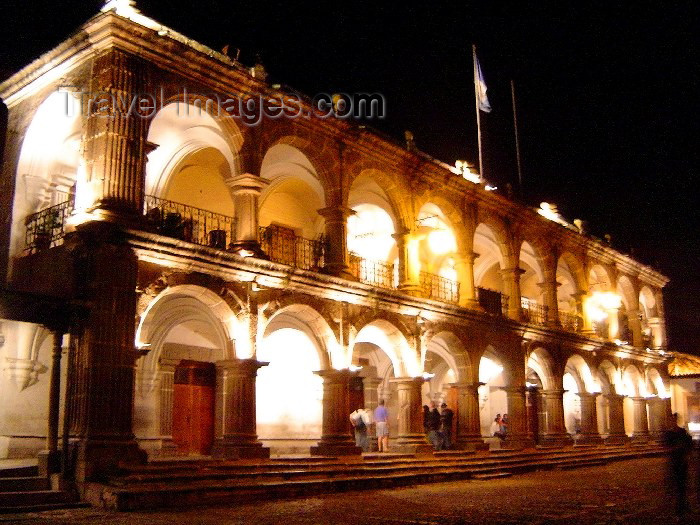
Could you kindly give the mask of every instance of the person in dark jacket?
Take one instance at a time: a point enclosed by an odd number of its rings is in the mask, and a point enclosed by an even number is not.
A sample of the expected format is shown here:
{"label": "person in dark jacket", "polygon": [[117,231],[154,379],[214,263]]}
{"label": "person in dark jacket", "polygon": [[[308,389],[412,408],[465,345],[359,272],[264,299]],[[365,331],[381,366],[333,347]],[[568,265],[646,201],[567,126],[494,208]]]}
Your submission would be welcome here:
{"label": "person in dark jacket", "polygon": [[440,450],[440,446],[441,444],[439,435],[440,425],[440,414],[434,402],[430,402],[430,411],[428,417],[428,438],[431,444],[435,450]]}
{"label": "person in dark jacket", "polygon": [[451,449],[452,441],[451,437],[452,433],[452,428],[454,413],[447,405],[446,403],[442,403],[441,407],[440,422],[440,449]]}
{"label": "person in dark jacket", "polygon": [[685,428],[678,425],[678,413],[673,413],[670,429],[665,432],[664,437],[664,441],[669,450],[669,487],[676,500],[676,515],[681,516],[688,512],[689,506],[687,495],[688,462],[690,453],[693,447],[692,438]]}

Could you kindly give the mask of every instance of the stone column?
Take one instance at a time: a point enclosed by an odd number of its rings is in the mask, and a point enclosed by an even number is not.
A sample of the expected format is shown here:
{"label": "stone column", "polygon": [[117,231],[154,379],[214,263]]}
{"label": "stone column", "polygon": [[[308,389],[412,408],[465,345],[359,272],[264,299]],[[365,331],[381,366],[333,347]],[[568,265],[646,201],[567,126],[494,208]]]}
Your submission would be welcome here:
{"label": "stone column", "polygon": [[515,320],[520,321],[522,317],[521,295],[520,288],[520,277],[525,271],[518,267],[513,267],[501,270],[501,274],[507,291],[508,299],[508,317]]}
{"label": "stone column", "polygon": [[241,255],[246,256],[264,257],[259,240],[259,197],[262,191],[269,183],[265,179],[252,174],[246,173],[229,179],[226,182],[230,189],[233,198],[234,212],[234,237],[231,241],[229,249]]}
{"label": "stone column", "polygon": [[310,448],[311,455],[329,455],[333,456],[361,454],[361,449],[355,445],[354,438],[351,434],[349,391],[349,380],[355,373],[348,370],[339,370],[331,369],[316,372],[323,380],[323,414],[321,439],[316,446]]}
{"label": "stone column", "polygon": [[572,294],[576,302],[576,308],[582,319],[582,324],[581,331],[587,335],[592,335],[595,333],[590,313],[588,310],[588,302],[590,299],[586,291],[580,291]]}
{"label": "stone column", "polygon": [[85,180],[79,178],[76,190],[76,208],[89,211],[99,207],[102,211],[102,218],[141,221],[144,198],[146,156],[150,149],[146,139],[149,120],[138,114],[138,108],[130,114],[118,101],[130,99],[146,89],[146,76],[144,64],[141,59],[114,47],[94,58],[90,86],[91,93],[97,94],[91,105],[85,126],[85,133],[82,146],[85,171]]}
{"label": "stone column", "polygon": [[250,359],[233,359],[217,362],[217,397],[221,397],[221,435],[217,435],[212,451],[212,457],[225,459],[258,458],[269,458],[270,452],[268,447],[263,447],[257,436],[256,415],[256,378],[258,369],[269,364]]}
{"label": "stone column", "polygon": [[534,445],[533,441],[528,436],[527,430],[526,391],[526,387],[504,387],[503,389],[506,393],[509,425],[507,431],[507,437],[505,443],[507,447],[522,448]]}
{"label": "stone column", "polygon": [[628,317],[628,324],[633,337],[630,342],[634,347],[640,348],[644,346],[642,334],[642,327],[640,317],[640,309],[633,309],[627,311]]}
{"label": "stone column", "polygon": [[[378,393],[378,387],[381,382],[381,379],[374,377],[364,377],[363,380],[365,407],[373,415],[374,411],[377,407],[379,398]],[[377,451],[377,440],[373,418],[368,431],[369,449],[371,451]]]}
{"label": "stone column", "polygon": [[413,453],[429,451],[433,449],[426,441],[424,433],[422,417],[422,386],[425,380],[421,377],[404,377],[390,380],[397,384],[398,406],[398,433],[396,444],[400,450]]}
{"label": "stone column", "polygon": [[341,206],[334,206],[318,210],[318,212],[325,220],[326,251],[324,255],[324,271],[329,274],[345,278],[358,279],[349,270],[349,262],[347,244],[347,220],[349,216],[355,214],[354,210]]}
{"label": "stone column", "polygon": [[666,399],[657,397],[646,398],[646,402],[648,407],[648,421],[649,433],[652,438],[659,440],[663,438],[663,434],[668,425],[668,417],[666,411]]}
{"label": "stone column", "polygon": [[470,385],[458,383],[450,386],[457,389],[457,405],[456,410],[457,424],[456,443],[458,448],[466,450],[487,448],[481,435],[479,407],[479,400],[478,389],[481,383],[474,384]]}
{"label": "stone column", "polygon": [[460,286],[459,291],[459,305],[472,309],[481,309],[477,298],[474,277],[474,263],[478,254],[471,252],[467,254],[462,254],[455,256],[455,269]]}
{"label": "stone column", "polygon": [[649,436],[649,430],[647,414],[647,407],[646,398],[642,397],[632,397],[633,405],[633,428],[632,439],[644,441],[648,440]]}
{"label": "stone column", "polygon": [[607,398],[609,410],[609,433],[605,438],[605,442],[613,444],[620,443],[628,442],[628,437],[625,432],[624,423],[624,402],[625,396],[613,393],[611,393],[604,396]]}
{"label": "stone column", "polygon": [[542,289],[542,294],[544,298],[544,304],[547,308],[546,317],[546,323],[551,326],[560,326],[561,324],[559,318],[558,306],[557,289],[560,285],[556,280],[556,276],[551,276],[546,276],[545,281],[537,284]]}
{"label": "stone column", "polygon": [[655,348],[663,348],[665,340],[665,333],[664,322],[662,318],[658,317],[652,317],[648,319],[648,324],[651,330],[653,344]]}
{"label": "stone column", "polygon": [[399,257],[399,282],[398,289],[410,295],[420,295],[420,277],[419,254],[419,241],[414,232],[409,230],[392,235],[396,239]]}
{"label": "stone column", "polygon": [[145,462],[145,453],[137,447],[132,428],[135,361],[138,356],[135,347],[136,290],[138,266],[137,257],[128,245],[117,243],[118,236],[107,222],[91,222],[80,227],[72,241],[71,250],[75,258],[76,295],[89,306],[84,317],[71,328],[71,336],[77,339],[72,365],[74,369],[69,374],[72,383],[69,387],[71,406],[69,411],[72,433],[76,436],[75,475],[78,482],[88,481],[114,471],[119,463]]}
{"label": "stone column", "polygon": [[566,430],[564,415],[563,396],[565,390],[560,389],[541,390],[541,396],[544,412],[544,427],[541,432],[542,440],[548,444],[564,444],[570,441],[570,437]]}
{"label": "stone column", "polygon": [[63,332],[58,330],[52,330],[53,339],[52,358],[49,386],[49,403],[47,433],[47,447],[45,451],[40,452],[38,459],[39,472],[44,476],[61,471],[61,462],[58,447],[59,423],[60,389],[60,372]]}
{"label": "stone column", "polygon": [[161,359],[159,365],[160,384],[159,391],[159,406],[160,412],[159,423],[161,446],[161,454],[166,455],[176,452],[177,448],[173,441],[172,434],[173,428],[173,405],[174,377],[175,369],[179,361],[176,359]]}
{"label": "stone column", "polygon": [[601,437],[598,431],[597,408],[596,401],[598,393],[579,392],[578,395],[580,399],[581,413],[581,422],[580,433],[576,442],[591,443],[596,443],[601,441]]}
{"label": "stone column", "polygon": [[608,339],[613,340],[619,338],[620,333],[619,322],[619,308],[611,308],[607,310],[608,318]]}

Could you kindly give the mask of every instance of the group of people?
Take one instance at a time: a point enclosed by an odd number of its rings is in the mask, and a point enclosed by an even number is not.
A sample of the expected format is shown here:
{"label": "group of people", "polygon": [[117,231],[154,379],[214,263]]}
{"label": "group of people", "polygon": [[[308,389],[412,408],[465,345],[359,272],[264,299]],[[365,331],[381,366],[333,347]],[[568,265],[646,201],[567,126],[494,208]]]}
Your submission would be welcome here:
{"label": "group of people", "polygon": [[490,433],[492,436],[500,438],[501,440],[505,440],[507,436],[509,420],[508,422],[508,414],[504,414],[501,417],[501,414],[497,414],[496,418],[495,418],[493,423],[491,424]]}
{"label": "group of people", "polygon": [[388,452],[388,412],[386,408],[384,400],[380,400],[377,407],[374,411],[373,415],[364,408],[358,408],[350,414],[350,420],[354,431],[356,446],[361,448],[363,452],[369,451],[369,443],[368,428],[372,420],[375,424],[375,431],[379,452]]}
{"label": "group of people", "polygon": [[429,407],[427,404],[423,406],[423,424],[425,433],[428,440],[436,451],[450,449],[452,445],[452,428],[454,413],[445,403],[442,403],[439,411],[435,402],[431,402]]}

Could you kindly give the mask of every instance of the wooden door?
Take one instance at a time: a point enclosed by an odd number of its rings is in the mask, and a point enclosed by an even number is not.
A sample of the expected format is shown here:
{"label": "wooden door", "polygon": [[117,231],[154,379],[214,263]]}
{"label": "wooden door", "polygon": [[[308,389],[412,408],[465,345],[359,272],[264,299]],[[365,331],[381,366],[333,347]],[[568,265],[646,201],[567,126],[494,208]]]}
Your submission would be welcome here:
{"label": "wooden door", "polygon": [[214,437],[214,400],[216,373],[214,364],[187,360],[182,360],[175,369],[173,397],[173,440],[180,453],[187,454],[199,454],[206,455],[210,453]]}

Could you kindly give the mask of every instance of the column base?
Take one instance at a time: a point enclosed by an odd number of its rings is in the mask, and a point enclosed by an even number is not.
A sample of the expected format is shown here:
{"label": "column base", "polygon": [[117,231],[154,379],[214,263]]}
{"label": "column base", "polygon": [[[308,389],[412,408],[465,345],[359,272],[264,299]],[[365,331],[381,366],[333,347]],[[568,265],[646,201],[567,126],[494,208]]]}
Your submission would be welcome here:
{"label": "column base", "polygon": [[610,434],[602,438],[604,444],[609,445],[622,445],[627,444],[630,440],[626,434],[622,433],[620,434]]}
{"label": "column base", "polygon": [[584,444],[589,445],[601,444],[603,440],[599,434],[594,434],[581,434],[577,435],[574,439],[575,444]]}
{"label": "column base", "polygon": [[426,453],[434,452],[434,447],[430,444],[426,442],[426,438],[424,434],[409,434],[397,438],[394,444],[394,447],[401,452],[417,454]]}
{"label": "column base", "polygon": [[564,446],[572,444],[573,440],[571,436],[567,433],[560,433],[544,434],[539,437],[540,444],[550,446]]}
{"label": "column base", "polygon": [[72,446],[72,450],[75,450],[75,461],[73,466],[76,481],[81,482],[97,479],[117,472],[120,465],[127,464],[145,464],[147,460],[147,453],[139,447],[134,439],[124,441],[108,440],[85,440],[79,441]]}
{"label": "column base", "polygon": [[361,447],[357,447],[353,438],[343,436],[336,438],[322,438],[317,445],[310,447],[310,454],[313,456],[340,456],[361,455],[362,451]]}
{"label": "column base", "polygon": [[507,436],[505,440],[501,441],[501,449],[513,449],[518,450],[526,448],[534,448],[535,444],[534,439],[525,435],[521,436],[515,435]]}
{"label": "column base", "polygon": [[240,459],[269,459],[270,455],[270,448],[263,446],[261,442],[257,441],[228,441],[224,439],[213,444],[212,451],[212,458],[217,459],[233,460]]}
{"label": "column base", "polygon": [[484,441],[482,437],[478,436],[472,437],[466,437],[457,440],[456,444],[456,448],[459,450],[472,451],[489,450],[489,445]]}
{"label": "column base", "polygon": [[48,477],[52,474],[61,472],[62,460],[63,455],[61,450],[52,451],[46,450],[42,450],[37,454],[39,476]]}
{"label": "column base", "polygon": [[648,442],[650,440],[650,436],[649,432],[638,432],[640,433],[635,433],[630,437],[630,441],[634,443]]}

